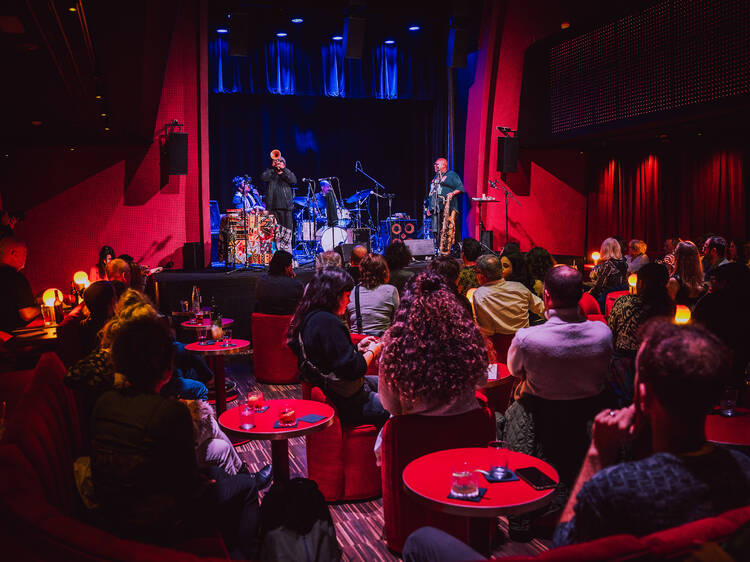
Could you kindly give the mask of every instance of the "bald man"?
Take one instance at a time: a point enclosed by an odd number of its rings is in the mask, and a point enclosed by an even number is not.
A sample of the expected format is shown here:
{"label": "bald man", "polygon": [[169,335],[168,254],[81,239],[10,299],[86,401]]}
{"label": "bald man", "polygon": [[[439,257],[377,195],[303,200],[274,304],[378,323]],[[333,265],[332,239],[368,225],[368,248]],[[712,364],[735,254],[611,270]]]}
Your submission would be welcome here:
{"label": "bald man", "polygon": [[36,306],[30,284],[21,271],[25,266],[27,254],[27,248],[24,243],[10,236],[0,238],[0,296],[0,330],[8,333],[28,323],[40,313],[40,308]]}
{"label": "bald man", "polygon": [[431,218],[431,231],[436,244],[440,245],[440,235],[444,218],[444,210],[447,197],[451,195],[450,211],[456,211],[456,219],[455,240],[460,240],[461,226],[459,200],[459,196],[465,189],[459,176],[453,171],[448,169],[448,163],[446,159],[441,157],[436,160],[434,164],[435,175],[428,187],[427,196],[427,216]]}
{"label": "bald man", "polygon": [[367,247],[360,245],[356,245],[352,250],[350,257],[350,262],[347,266],[346,269],[353,279],[355,284],[359,283],[360,265],[361,261],[368,253]]}

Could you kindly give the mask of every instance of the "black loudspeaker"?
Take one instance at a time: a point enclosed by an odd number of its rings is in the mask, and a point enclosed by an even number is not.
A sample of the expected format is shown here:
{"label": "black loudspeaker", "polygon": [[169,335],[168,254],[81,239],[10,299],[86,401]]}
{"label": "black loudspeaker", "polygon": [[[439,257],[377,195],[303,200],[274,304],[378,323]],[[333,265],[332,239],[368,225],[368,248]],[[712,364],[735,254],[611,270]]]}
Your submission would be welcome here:
{"label": "black loudspeaker", "polygon": [[481,234],[481,239],[480,241],[483,246],[492,250],[494,250],[493,243],[493,231],[482,231]]}
{"label": "black loudspeaker", "polygon": [[468,31],[461,28],[451,27],[449,31],[447,47],[447,58],[446,63],[449,68],[462,68],[466,66],[468,50],[469,38]]}
{"label": "black loudspeaker", "polygon": [[228,42],[229,56],[240,56],[244,57],[248,56],[249,46],[249,17],[247,13],[232,12],[232,16],[230,21],[231,25]]}
{"label": "black loudspeaker", "polygon": [[357,17],[347,17],[345,20],[343,36],[345,59],[361,59],[363,50],[365,31],[365,19]]}
{"label": "black loudspeaker", "polygon": [[195,270],[204,269],[204,254],[203,245],[198,242],[183,243],[183,269],[190,270]]}
{"label": "black loudspeaker", "polygon": [[170,132],[166,141],[166,148],[168,159],[168,171],[169,175],[187,175],[188,171],[188,134],[180,132]]}
{"label": "black loudspeaker", "polygon": [[417,221],[412,219],[386,219],[381,222],[381,237],[387,245],[391,243],[396,239],[404,240],[409,239],[414,239],[418,237],[419,232],[417,228]]}
{"label": "black loudspeaker", "polygon": [[497,171],[502,173],[515,172],[517,171],[517,165],[519,150],[519,143],[517,138],[511,137],[502,137],[498,137],[497,154]]}

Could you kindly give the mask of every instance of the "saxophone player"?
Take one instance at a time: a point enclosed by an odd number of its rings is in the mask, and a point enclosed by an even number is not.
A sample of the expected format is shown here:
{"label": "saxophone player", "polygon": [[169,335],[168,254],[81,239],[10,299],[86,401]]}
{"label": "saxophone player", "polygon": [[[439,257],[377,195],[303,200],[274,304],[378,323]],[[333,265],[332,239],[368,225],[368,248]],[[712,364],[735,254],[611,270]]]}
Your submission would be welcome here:
{"label": "saxophone player", "polygon": [[431,222],[430,229],[436,243],[440,245],[443,224],[445,220],[446,200],[450,196],[449,212],[455,217],[455,232],[456,240],[460,239],[462,225],[460,220],[459,195],[465,190],[461,179],[456,172],[448,169],[448,163],[446,159],[441,157],[434,162],[435,175],[428,187],[427,196],[427,215]]}

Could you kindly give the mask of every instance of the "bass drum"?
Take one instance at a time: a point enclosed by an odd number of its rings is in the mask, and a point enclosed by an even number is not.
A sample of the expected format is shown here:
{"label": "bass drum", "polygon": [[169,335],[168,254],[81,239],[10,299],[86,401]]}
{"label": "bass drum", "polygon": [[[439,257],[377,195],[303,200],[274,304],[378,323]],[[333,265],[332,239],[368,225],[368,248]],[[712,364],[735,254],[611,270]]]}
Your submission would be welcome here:
{"label": "bass drum", "polygon": [[332,250],[337,246],[347,241],[347,232],[345,229],[338,227],[323,227],[318,230],[316,234],[317,239],[324,251],[328,251]]}

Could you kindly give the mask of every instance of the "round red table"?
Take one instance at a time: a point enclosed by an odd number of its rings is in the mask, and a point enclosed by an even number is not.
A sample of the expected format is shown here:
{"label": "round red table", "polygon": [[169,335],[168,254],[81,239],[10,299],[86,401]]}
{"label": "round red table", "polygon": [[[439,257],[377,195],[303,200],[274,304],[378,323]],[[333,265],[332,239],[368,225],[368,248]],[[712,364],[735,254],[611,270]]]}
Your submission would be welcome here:
{"label": "round red table", "polygon": [[203,345],[199,342],[194,342],[186,345],[185,349],[189,351],[199,353],[205,356],[210,366],[214,373],[214,383],[216,395],[216,406],[217,414],[220,414],[226,410],[226,396],[224,362],[224,356],[238,354],[246,353],[250,346],[250,341],[241,339],[232,339],[228,341],[233,345],[224,348],[223,342],[215,342],[209,345]]}
{"label": "round red table", "polygon": [[[470,517],[470,545],[481,553],[488,553],[490,546],[486,523],[480,518],[492,518],[502,515],[514,515],[529,512],[545,506],[552,500],[554,489],[536,490],[523,480],[495,483],[488,482],[482,475],[478,474],[479,487],[488,489],[479,502],[447,498],[451,488],[451,474],[454,466],[465,461],[476,469],[489,470],[491,449],[487,448],[462,448],[434,452],[416,459],[405,467],[402,476],[406,492],[428,507],[447,514]],[[523,467],[535,467],[554,480],[559,483],[559,476],[553,467],[540,459],[521,453],[508,451],[508,467],[512,470]]]}
{"label": "round red table", "polygon": [[707,440],[716,443],[728,445],[743,446],[750,446],[750,409],[744,408],[736,408],[737,415],[730,417],[723,416],[717,413],[713,413],[706,416],[705,431]]}
{"label": "round red table", "polygon": [[[219,416],[218,420],[221,427],[230,433],[252,440],[271,440],[273,474],[275,481],[289,481],[289,469],[288,438],[298,437],[321,431],[333,423],[334,412],[333,408],[325,403],[311,400],[291,399],[280,400],[266,400],[265,404],[270,406],[266,411],[254,415],[254,428],[247,430],[240,428],[240,406],[228,409]],[[291,406],[295,411],[297,418],[297,426],[275,428],[274,424],[278,419],[281,408],[286,405]],[[325,417],[317,422],[308,422],[298,419],[309,414],[316,414]]]}
{"label": "round red table", "polygon": [[[213,323],[210,318],[204,318],[202,322],[198,323],[191,320],[183,321],[180,325],[184,328],[198,330],[196,329],[212,327]],[[234,325],[234,320],[230,318],[222,318],[222,329]]]}

